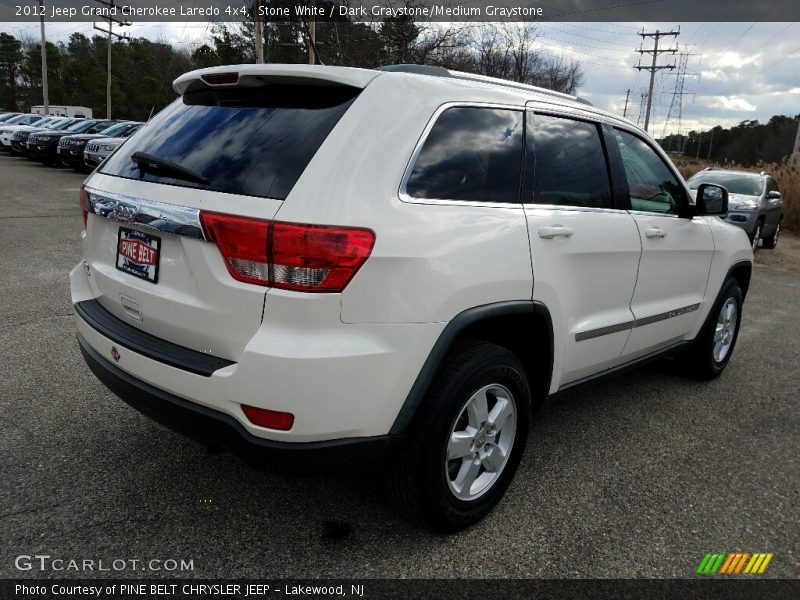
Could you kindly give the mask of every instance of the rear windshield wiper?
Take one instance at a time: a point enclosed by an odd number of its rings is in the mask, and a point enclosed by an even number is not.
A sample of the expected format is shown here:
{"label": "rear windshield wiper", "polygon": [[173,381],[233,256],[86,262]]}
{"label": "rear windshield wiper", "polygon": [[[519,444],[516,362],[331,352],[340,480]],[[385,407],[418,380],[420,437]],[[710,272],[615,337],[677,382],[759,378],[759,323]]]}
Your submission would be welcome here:
{"label": "rear windshield wiper", "polygon": [[201,174],[181,165],[165,159],[144,152],[136,151],[129,157],[137,166],[141,172],[162,172],[166,175],[169,174],[172,178],[185,180],[206,185],[210,184],[209,180]]}

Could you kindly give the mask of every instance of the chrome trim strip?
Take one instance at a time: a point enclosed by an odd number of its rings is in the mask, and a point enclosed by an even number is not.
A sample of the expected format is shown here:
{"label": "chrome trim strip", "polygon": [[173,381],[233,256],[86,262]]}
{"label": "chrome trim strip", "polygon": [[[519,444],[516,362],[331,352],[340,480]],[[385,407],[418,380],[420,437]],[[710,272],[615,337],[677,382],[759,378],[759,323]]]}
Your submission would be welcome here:
{"label": "chrome trim strip", "polygon": [[630,330],[634,324],[634,320],[622,323],[582,332],[575,333],[575,341],[582,341],[615,333]]}
{"label": "chrome trim strip", "polygon": [[684,315],[698,310],[702,304],[698,303],[662,313],[600,328],[575,333],[575,341],[583,341],[627,330],[644,326],[664,320]]}
{"label": "chrome trim strip", "polygon": [[662,313],[639,319],[636,320],[634,324],[635,328],[651,324],[660,321],[684,315],[695,311],[700,308],[700,303],[690,305]]}
{"label": "chrome trim strip", "polygon": [[173,234],[207,241],[200,220],[198,209],[148,200],[107,192],[100,192],[87,187],[88,196],[87,209],[91,213],[118,223],[133,225],[140,228],[165,233]]}
{"label": "chrome trim strip", "polygon": [[541,204],[527,202],[522,205],[527,211],[539,209],[544,210],[581,212],[604,213],[610,213],[623,214],[629,211],[622,209],[599,207],[584,207],[571,205]]}

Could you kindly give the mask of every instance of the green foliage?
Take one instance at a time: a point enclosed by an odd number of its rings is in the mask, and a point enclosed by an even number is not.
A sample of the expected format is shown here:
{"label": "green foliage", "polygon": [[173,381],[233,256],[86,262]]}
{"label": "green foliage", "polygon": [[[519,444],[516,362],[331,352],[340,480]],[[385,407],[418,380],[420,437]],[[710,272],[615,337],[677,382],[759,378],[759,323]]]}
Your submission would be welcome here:
{"label": "green foliage", "polygon": [[[171,86],[176,77],[193,68],[190,54],[172,48],[169,44],[158,43],[142,38],[136,38],[127,42],[117,41],[112,44],[112,70],[111,93],[113,118],[145,120],[177,97]],[[89,37],[74,32],[67,43],[56,45],[50,43],[46,45],[49,101],[51,105],[77,105],[90,107],[96,116],[106,116],[107,54],[107,39],[102,36]],[[24,110],[43,103],[41,71],[41,46],[35,43],[22,43],[6,33],[0,33],[0,106]]]}
{"label": "green foliage", "polygon": [[679,150],[683,143],[683,153],[687,156],[710,160],[721,163],[736,163],[747,166],[763,163],[779,163],[792,152],[800,115],[794,117],[775,115],[766,123],[760,123],[756,120],[746,120],[731,128],[717,126],[710,130],[701,133],[693,131],[681,138],[675,134],[660,140],[661,146],[668,150]]}
{"label": "green foliage", "polygon": [[23,56],[20,42],[15,38],[5,33],[0,33],[0,108],[5,108],[9,110],[14,110],[18,109],[18,89],[17,80]]}

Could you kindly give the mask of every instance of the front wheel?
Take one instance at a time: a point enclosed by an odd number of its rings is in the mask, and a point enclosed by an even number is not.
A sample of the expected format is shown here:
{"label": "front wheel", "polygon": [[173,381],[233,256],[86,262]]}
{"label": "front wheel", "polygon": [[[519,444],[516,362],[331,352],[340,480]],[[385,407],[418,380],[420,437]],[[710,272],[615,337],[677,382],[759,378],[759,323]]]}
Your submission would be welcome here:
{"label": "front wheel", "polygon": [[758,248],[759,242],[761,238],[762,225],[760,220],[756,225],[751,241],[752,250],[755,254]]}
{"label": "front wheel", "polygon": [[719,376],[728,364],[737,340],[741,321],[743,298],[738,282],[733,278],[728,278],[725,283],[703,327],[687,352],[682,355],[681,360],[686,373],[699,379],[708,380]]}
{"label": "front wheel", "polygon": [[530,411],[530,392],[524,368],[514,354],[502,347],[487,342],[471,341],[457,346],[431,388],[411,425],[403,452],[390,466],[386,476],[387,491],[395,504],[406,514],[438,531],[453,532],[469,527],[486,516],[503,497],[516,471],[526,444]]}
{"label": "front wheel", "polygon": [[764,248],[769,249],[774,249],[777,245],[780,234],[781,226],[780,220],[776,225],[774,231],[770,236],[763,239],[763,244]]}

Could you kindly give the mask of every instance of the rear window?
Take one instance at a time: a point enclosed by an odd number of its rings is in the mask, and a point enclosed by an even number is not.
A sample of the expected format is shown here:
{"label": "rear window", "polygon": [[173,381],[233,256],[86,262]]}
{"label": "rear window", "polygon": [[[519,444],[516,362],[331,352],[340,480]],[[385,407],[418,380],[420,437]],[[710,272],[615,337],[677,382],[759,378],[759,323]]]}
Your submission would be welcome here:
{"label": "rear window", "polygon": [[[161,112],[125,144],[124,151],[116,153],[102,165],[101,172],[121,177],[215,191],[278,199],[285,199],[314,155],[360,91],[355,88],[331,86],[267,85],[256,88],[204,89],[187,93]],[[177,164],[205,177],[210,182],[206,184],[176,179],[163,174],[140,171],[130,157],[137,150]]]}

